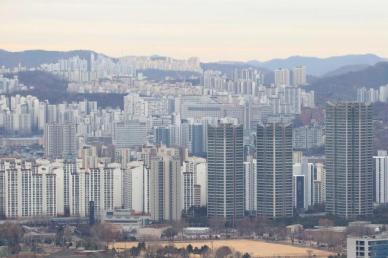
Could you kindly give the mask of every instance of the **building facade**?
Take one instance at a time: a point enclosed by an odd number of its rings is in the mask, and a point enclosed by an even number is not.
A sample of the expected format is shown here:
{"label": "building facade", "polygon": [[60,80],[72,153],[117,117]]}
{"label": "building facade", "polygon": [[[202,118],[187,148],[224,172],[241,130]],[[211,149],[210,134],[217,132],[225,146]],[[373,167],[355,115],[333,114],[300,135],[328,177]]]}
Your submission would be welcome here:
{"label": "building facade", "polygon": [[209,125],[208,130],[208,151],[207,155],[208,159],[208,217],[216,217],[223,218],[235,226],[238,219],[244,216],[245,203],[244,196],[244,181],[243,136],[243,126],[221,120],[217,125]]}
{"label": "building facade", "polygon": [[384,235],[377,235],[379,236],[367,237],[347,237],[347,258],[383,258],[388,256],[388,236]]}
{"label": "building facade", "polygon": [[373,166],[372,162],[373,140],[372,107],[366,104],[353,102],[343,102],[339,103],[328,103],[326,110],[326,143],[325,147],[326,161],[326,208],[328,213],[347,218],[351,218],[371,215],[373,210]]}
{"label": "building facade", "polygon": [[291,217],[293,214],[293,199],[292,182],[293,178],[292,155],[292,125],[281,123],[269,123],[262,125],[258,125],[257,130],[257,179],[257,211],[259,215],[275,218],[284,217]]}
{"label": "building facade", "polygon": [[49,123],[45,125],[44,138],[44,144],[45,154],[47,158],[53,159],[60,158],[75,157],[77,153],[76,128],[75,124],[71,123],[59,124],[61,123]]}
{"label": "building facade", "polygon": [[375,161],[375,192],[374,201],[378,204],[383,204],[388,202],[388,158],[387,151],[383,150],[379,150],[376,156],[373,157]]}
{"label": "building facade", "polygon": [[158,149],[157,155],[150,160],[149,187],[149,210],[151,214],[151,218],[156,221],[178,221],[181,219],[182,205],[181,163],[180,162],[178,149],[168,148],[163,147]]}

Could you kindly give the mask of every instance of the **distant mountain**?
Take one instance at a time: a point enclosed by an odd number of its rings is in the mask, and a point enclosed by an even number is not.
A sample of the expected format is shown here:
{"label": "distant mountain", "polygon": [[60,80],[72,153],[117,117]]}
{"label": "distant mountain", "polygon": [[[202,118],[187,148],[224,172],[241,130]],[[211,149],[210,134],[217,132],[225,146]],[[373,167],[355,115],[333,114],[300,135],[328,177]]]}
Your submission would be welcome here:
{"label": "distant mountain", "polygon": [[[364,55],[348,55],[325,58],[294,56],[284,59],[273,59],[268,61],[262,62],[255,60],[246,62],[228,61],[223,61],[211,63],[202,63],[201,66],[205,69],[215,69],[230,74],[235,68],[254,67],[263,71],[267,77],[271,82],[273,76],[272,71],[280,67],[287,68],[292,68],[299,65],[303,65],[307,66],[307,73],[315,77],[320,77],[329,74],[330,76],[345,73],[349,71],[355,71],[359,70],[364,66],[371,65],[388,60],[372,54],[366,54]],[[29,50],[17,52],[12,52],[0,49],[0,66],[4,66],[8,68],[16,67],[20,64],[29,68],[38,66],[44,63],[49,63],[56,62],[58,59],[76,56],[89,60],[91,53],[97,54],[96,52],[89,50],[56,51],[36,50]],[[153,58],[164,58],[156,55]]]}
{"label": "distant mountain", "polygon": [[335,70],[329,72],[323,75],[322,77],[331,77],[340,75],[345,74],[351,72],[355,72],[363,70],[370,66],[370,65],[363,64],[360,64],[356,65],[349,65],[341,67]]}
{"label": "distant mountain", "polygon": [[96,52],[88,50],[59,51],[34,50],[29,50],[18,52],[11,52],[4,50],[0,50],[0,66],[4,66],[8,68],[12,68],[17,66],[20,64],[29,68],[38,66],[44,63],[51,63],[56,61],[62,58],[69,58],[75,56],[79,56],[82,58],[89,60],[91,53],[97,54]]}
{"label": "distant mountain", "polygon": [[381,62],[374,65],[359,71],[349,72],[345,74],[341,74],[336,76],[320,78],[311,83],[306,89],[314,90],[316,94],[316,100],[318,104],[323,104],[329,100],[356,100],[357,89],[362,87],[373,88],[377,88],[382,85],[388,84],[388,62]]}
{"label": "distant mountain", "polygon": [[355,65],[373,65],[379,62],[386,61],[385,59],[375,55],[371,54],[366,54],[362,55],[350,55],[338,56],[326,58],[309,57],[299,56],[294,56],[284,59],[274,59],[264,62],[262,62],[255,60],[247,62],[249,64],[255,66],[263,67],[272,70],[279,68],[292,68],[296,66],[303,65],[307,66],[307,73],[314,76],[322,76],[327,73],[331,71],[335,70],[341,67]]}

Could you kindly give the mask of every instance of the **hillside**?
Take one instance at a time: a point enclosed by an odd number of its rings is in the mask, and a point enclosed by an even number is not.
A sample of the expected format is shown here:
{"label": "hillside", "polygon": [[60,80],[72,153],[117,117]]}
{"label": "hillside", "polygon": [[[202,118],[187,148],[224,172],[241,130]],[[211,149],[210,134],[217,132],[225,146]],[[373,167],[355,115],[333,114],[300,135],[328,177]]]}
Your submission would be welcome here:
{"label": "hillside", "polygon": [[11,52],[4,50],[0,50],[0,66],[4,66],[8,68],[16,67],[20,64],[29,68],[41,65],[39,64],[56,62],[58,60],[62,58],[69,58],[75,56],[79,56],[88,60],[89,60],[91,52],[92,53],[96,54],[96,52],[88,50],[59,51],[34,50],[29,50],[18,52]]}
{"label": "hillside", "polygon": [[366,54],[362,55],[351,55],[337,56],[325,58],[310,57],[300,56],[292,56],[288,58],[282,59],[274,59],[264,62],[254,60],[247,63],[251,65],[263,67],[272,70],[279,68],[292,68],[296,66],[303,65],[307,66],[307,73],[314,76],[322,76],[327,73],[334,70],[344,66],[355,65],[373,65],[379,62],[385,61],[385,59],[375,55],[371,54]]}
{"label": "hillside", "polygon": [[[205,69],[211,69],[220,70],[228,74],[236,68],[253,67],[262,70],[266,74],[273,76],[270,72],[280,67],[287,68],[292,68],[296,66],[303,65],[307,67],[308,74],[315,76],[323,76],[328,73],[344,67],[373,65],[379,62],[386,61],[384,58],[371,54],[365,54],[363,55],[352,55],[336,56],[327,58],[323,58],[300,56],[293,56],[282,59],[274,59],[262,62],[263,61],[254,60],[246,62],[223,61],[211,63],[202,63],[201,66]],[[58,59],[76,56],[89,60],[91,53],[97,54],[96,52],[89,50],[56,51],[36,50],[29,50],[17,52],[12,52],[0,49],[0,66],[4,66],[8,68],[16,67],[20,64],[29,68],[41,65],[39,64],[56,62]]]}
{"label": "hillside", "polygon": [[366,68],[366,69],[359,71],[346,73],[346,74],[318,79],[311,83],[306,89],[314,90],[316,94],[316,100],[317,104],[321,105],[330,100],[355,100],[357,95],[357,89],[362,87],[373,88],[377,88],[382,85],[388,84],[388,62],[382,62],[372,66]]}
{"label": "hillside", "polygon": [[[41,71],[27,71],[18,73],[19,81],[25,85],[29,86],[30,90],[21,92],[16,92],[12,95],[18,94],[23,95],[32,95],[37,97],[40,101],[48,100],[52,104],[56,104],[64,102],[80,101],[85,99],[93,101],[97,101],[100,107],[119,107],[123,108],[123,94],[107,93],[84,94],[68,93],[67,90],[67,81],[61,79],[53,74]],[[6,76],[13,76],[13,74],[9,74]]]}
{"label": "hillside", "polygon": [[369,65],[364,64],[361,64],[357,65],[351,65],[343,66],[339,68],[329,72],[323,75],[322,77],[331,77],[340,75],[345,74],[351,72],[355,72],[363,70],[369,67]]}

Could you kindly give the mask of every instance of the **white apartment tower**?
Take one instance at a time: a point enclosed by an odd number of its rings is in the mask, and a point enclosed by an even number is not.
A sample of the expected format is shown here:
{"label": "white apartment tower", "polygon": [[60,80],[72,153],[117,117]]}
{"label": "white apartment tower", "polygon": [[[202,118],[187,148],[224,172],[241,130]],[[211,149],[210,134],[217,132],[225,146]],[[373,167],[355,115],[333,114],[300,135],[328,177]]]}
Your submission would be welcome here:
{"label": "white apartment tower", "polygon": [[45,154],[47,158],[52,159],[61,158],[74,157],[77,153],[76,128],[75,124],[69,123],[63,124],[53,123],[49,123],[45,125],[44,138],[44,144]]}
{"label": "white apartment tower", "polygon": [[37,164],[33,162],[26,162],[16,159],[2,159],[0,162],[0,215],[9,218],[40,216],[56,216],[59,210],[58,205],[61,195],[57,190],[56,186],[60,183],[55,173],[51,173],[49,166],[46,164]]}
{"label": "white apartment tower", "polygon": [[207,202],[207,164],[206,159],[192,156],[188,158],[183,162],[182,171],[182,175],[183,183],[182,181],[183,197],[183,208],[186,212],[193,206],[206,206]]}
{"label": "white apartment tower", "polygon": [[383,150],[379,150],[377,155],[373,157],[375,161],[375,202],[378,204],[383,204],[388,202],[388,158],[387,151]]}
{"label": "white apartment tower", "polygon": [[276,87],[283,86],[289,86],[290,84],[290,73],[289,69],[281,68],[279,68],[274,71],[275,81],[275,85]]}
{"label": "white apartment tower", "polygon": [[123,192],[123,204],[124,208],[130,209],[136,212],[146,214],[150,211],[148,210],[149,192],[149,171],[146,167],[143,161],[139,160],[140,161],[132,161],[127,164],[127,168],[123,170],[122,182]]}
{"label": "white apartment tower", "polygon": [[158,155],[152,159],[150,163],[149,186],[149,202],[151,217],[153,220],[160,221],[180,221],[182,208],[181,167],[178,150],[176,149],[162,147],[158,149]]}
{"label": "white apartment tower", "polygon": [[292,69],[292,85],[296,87],[299,86],[303,86],[307,84],[307,80],[306,67],[304,66],[297,66]]}
{"label": "white apartment tower", "polygon": [[255,158],[249,157],[247,161],[244,162],[245,176],[245,210],[251,212],[253,212],[257,210],[257,162]]}

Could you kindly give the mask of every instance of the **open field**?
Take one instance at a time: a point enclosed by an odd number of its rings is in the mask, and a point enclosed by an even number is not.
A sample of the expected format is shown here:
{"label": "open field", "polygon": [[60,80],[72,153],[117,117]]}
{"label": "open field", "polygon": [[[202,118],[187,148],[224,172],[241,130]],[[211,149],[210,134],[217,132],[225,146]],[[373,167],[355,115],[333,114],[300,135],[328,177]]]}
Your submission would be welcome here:
{"label": "open field", "polygon": [[[242,253],[248,253],[252,256],[257,257],[307,257],[308,255],[318,257],[327,257],[333,253],[328,252],[310,248],[306,248],[287,245],[283,244],[271,243],[261,241],[253,240],[217,240],[211,241],[207,240],[203,241],[195,241],[180,242],[172,242],[177,248],[186,247],[189,243],[194,247],[200,248],[201,246],[206,245],[215,250],[216,249],[222,246],[227,246],[233,249]],[[114,247],[117,250],[130,248],[137,245],[137,242],[118,242],[111,245],[110,244],[110,248]],[[164,245],[171,244],[171,242],[151,242],[146,245],[155,244]]]}

